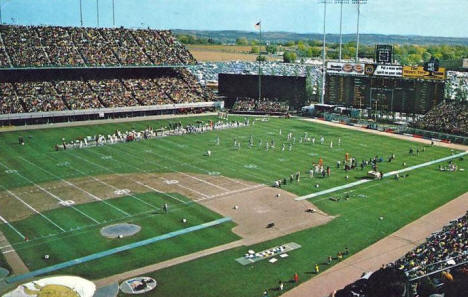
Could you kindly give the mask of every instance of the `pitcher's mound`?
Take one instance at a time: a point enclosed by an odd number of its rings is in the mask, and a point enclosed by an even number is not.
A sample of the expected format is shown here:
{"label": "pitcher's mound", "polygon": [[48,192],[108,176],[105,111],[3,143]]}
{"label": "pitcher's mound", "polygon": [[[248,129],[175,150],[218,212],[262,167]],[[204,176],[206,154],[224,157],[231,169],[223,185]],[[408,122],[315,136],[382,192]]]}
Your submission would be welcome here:
{"label": "pitcher's mound", "polygon": [[118,224],[110,225],[102,228],[100,232],[102,236],[109,238],[121,238],[131,236],[137,233],[141,230],[141,227],[137,225],[133,224],[124,223],[120,223]]}

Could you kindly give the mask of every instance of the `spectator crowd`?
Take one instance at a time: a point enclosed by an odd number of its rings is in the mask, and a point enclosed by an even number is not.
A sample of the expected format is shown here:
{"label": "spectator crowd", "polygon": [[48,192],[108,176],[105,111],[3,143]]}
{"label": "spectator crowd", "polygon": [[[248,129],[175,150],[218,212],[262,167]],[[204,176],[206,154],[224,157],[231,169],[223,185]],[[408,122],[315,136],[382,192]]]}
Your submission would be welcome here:
{"label": "spectator crowd", "polygon": [[429,130],[458,135],[468,136],[468,101],[446,101],[433,108],[422,118],[418,121],[414,123],[414,127],[420,129]]}
{"label": "spectator crowd", "polygon": [[[467,296],[468,290],[468,251],[468,211],[464,216],[453,221],[439,232],[433,234],[423,243],[395,262],[385,266],[376,272],[363,274],[362,278],[340,290],[332,293],[332,297],[366,297],[383,296],[394,297],[398,296],[421,297],[456,297]],[[406,284],[412,279],[409,286]]]}
{"label": "spectator crowd", "polygon": [[232,112],[250,112],[273,113],[284,113],[288,112],[289,108],[287,102],[284,102],[277,99],[273,99],[263,98],[261,100],[250,98],[238,98],[237,97],[232,109]]}
{"label": "spectator crowd", "polygon": [[39,112],[102,108],[107,107],[146,106],[164,104],[176,104],[209,101],[213,101],[213,95],[199,85],[197,81],[185,70],[168,71],[166,75],[153,78],[117,79],[107,79],[99,80],[91,79],[50,81],[28,82],[0,83],[0,114],[30,112]]}
{"label": "spectator crowd", "polygon": [[139,65],[177,64],[195,64],[195,60],[188,50],[167,30],[134,29],[116,28],[89,28],[45,26],[22,26],[0,25],[0,67],[76,66]]}
{"label": "spectator crowd", "polygon": [[[177,41],[170,31],[143,29],[59,27],[51,26],[22,26],[0,25],[0,67],[24,67],[69,66],[81,67],[92,66],[103,66],[192,64],[197,62],[183,45]],[[183,68],[172,68],[157,76],[141,78],[122,78],[118,77],[105,79],[83,78],[73,80],[61,79],[30,81],[0,82],[0,114],[31,112],[42,112],[128,106],[189,103],[213,100],[213,94],[202,87],[191,73]]]}

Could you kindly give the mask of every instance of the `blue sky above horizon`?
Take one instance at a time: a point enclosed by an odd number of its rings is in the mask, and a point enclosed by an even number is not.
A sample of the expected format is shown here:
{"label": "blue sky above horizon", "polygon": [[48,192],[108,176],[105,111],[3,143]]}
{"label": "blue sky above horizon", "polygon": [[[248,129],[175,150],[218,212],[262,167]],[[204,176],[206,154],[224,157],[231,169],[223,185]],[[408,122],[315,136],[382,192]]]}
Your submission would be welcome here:
{"label": "blue sky above horizon", "polygon": [[[262,31],[284,31],[302,33],[322,33],[323,5],[316,0],[115,0],[116,25],[133,28],[148,27],[159,29],[231,30],[254,31],[254,25],[258,20],[262,19]],[[360,32],[365,33],[458,37],[468,37],[468,0],[368,0],[368,4],[361,6],[361,19]],[[80,0],[0,0],[2,22],[10,24],[80,26],[79,8]],[[84,26],[95,27],[97,23],[96,12],[96,1],[99,1],[100,27],[112,27],[112,0],[82,0]],[[343,33],[356,33],[356,5],[347,4],[343,9]],[[339,6],[331,3],[327,8],[327,33],[339,33]]]}

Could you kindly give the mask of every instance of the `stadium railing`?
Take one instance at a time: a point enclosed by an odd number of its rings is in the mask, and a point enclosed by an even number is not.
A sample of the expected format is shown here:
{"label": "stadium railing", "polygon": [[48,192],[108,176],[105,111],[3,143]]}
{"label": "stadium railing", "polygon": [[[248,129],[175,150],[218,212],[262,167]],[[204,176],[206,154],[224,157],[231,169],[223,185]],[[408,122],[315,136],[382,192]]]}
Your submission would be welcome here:
{"label": "stadium railing", "polygon": [[44,112],[21,113],[13,114],[4,114],[0,115],[0,121],[25,120],[32,119],[47,118],[64,117],[88,115],[95,115],[111,113],[128,113],[133,112],[156,111],[172,110],[188,108],[210,108],[210,107],[223,109],[224,105],[222,101],[217,101],[213,102],[197,102],[193,103],[171,104],[166,104],[146,106],[136,106],[128,107],[108,108],[92,109],[78,110],[70,110],[64,111]]}

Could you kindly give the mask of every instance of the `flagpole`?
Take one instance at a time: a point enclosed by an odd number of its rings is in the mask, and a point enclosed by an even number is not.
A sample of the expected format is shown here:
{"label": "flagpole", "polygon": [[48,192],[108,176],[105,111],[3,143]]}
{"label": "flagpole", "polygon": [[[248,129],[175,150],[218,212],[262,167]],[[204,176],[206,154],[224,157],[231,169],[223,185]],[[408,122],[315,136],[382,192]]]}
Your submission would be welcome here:
{"label": "flagpole", "polygon": [[259,56],[258,60],[259,66],[259,71],[258,75],[259,77],[258,82],[259,80],[258,89],[258,99],[260,102],[261,98],[261,62],[261,54],[262,36],[262,31],[261,27],[262,27],[261,21],[260,19],[259,33],[260,37]]}

